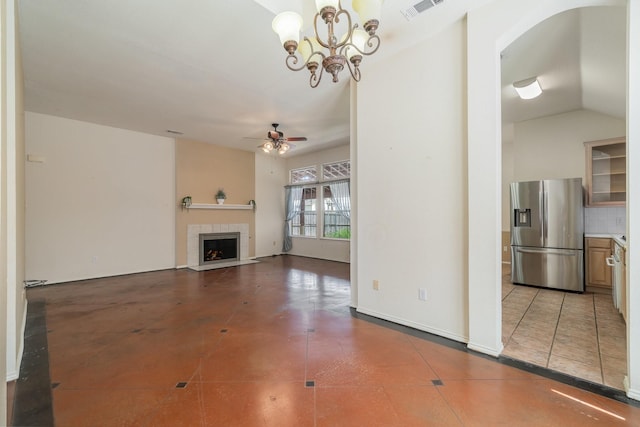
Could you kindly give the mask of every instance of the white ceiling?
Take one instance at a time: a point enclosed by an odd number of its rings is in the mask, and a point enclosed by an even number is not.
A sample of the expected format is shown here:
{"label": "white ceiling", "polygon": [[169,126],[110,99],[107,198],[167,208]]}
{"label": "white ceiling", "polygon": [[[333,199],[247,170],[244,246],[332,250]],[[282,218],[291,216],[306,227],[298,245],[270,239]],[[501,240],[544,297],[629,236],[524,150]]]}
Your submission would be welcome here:
{"label": "white ceiling", "polygon": [[[285,67],[285,52],[270,25],[275,14],[298,3],[294,0],[191,0],[169,1],[147,0],[22,0],[18,2],[25,85],[25,110],[159,135],[172,136],[167,130],[183,131],[185,138],[254,151],[260,141],[251,138],[263,138],[273,122],[278,122],[285,136],[306,136],[309,140],[298,144],[292,155],[349,143],[349,75],[347,69],[340,74],[341,81],[335,85],[326,74],[317,89],[308,87],[308,71],[292,72]],[[625,21],[623,8],[592,8],[588,11],[567,12],[542,23],[503,52],[503,108],[505,121],[520,120],[584,107],[624,118],[624,43]],[[428,37],[463,16],[472,6],[477,7],[491,0],[448,0],[408,21],[401,12],[420,0],[388,0],[384,3],[379,33],[383,42],[378,53],[362,61],[362,78],[366,79],[368,63],[384,60],[399,50]],[[538,74],[546,93],[527,104],[515,98],[509,83]],[[303,11],[307,24],[311,8],[307,4]]]}
{"label": "white ceiling", "polygon": [[[502,117],[505,124],[581,109],[586,109],[624,119],[626,108],[626,13],[625,7],[590,7],[571,10],[554,16],[539,24],[516,40],[502,52]],[[537,98],[530,100],[520,100],[512,86],[513,82],[537,76],[544,93]]]}

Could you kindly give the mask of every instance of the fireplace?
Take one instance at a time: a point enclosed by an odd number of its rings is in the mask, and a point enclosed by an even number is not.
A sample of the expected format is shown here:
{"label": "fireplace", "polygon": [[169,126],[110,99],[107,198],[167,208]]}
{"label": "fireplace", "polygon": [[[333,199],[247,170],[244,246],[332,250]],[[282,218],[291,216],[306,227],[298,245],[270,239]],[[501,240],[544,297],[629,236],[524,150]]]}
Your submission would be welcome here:
{"label": "fireplace", "polygon": [[[249,258],[249,224],[245,223],[226,223],[224,224],[189,224],[187,227],[187,264],[185,267],[197,271],[204,271],[219,268],[225,268],[231,265],[243,265],[257,262]],[[218,259],[202,264],[204,257],[201,255],[203,246],[201,242],[201,235],[226,236],[232,235],[235,240],[239,234],[239,240],[236,244],[236,253],[235,258],[222,259]],[[230,256],[229,250],[224,248],[215,249],[215,247],[208,249],[221,250],[226,258]],[[225,244],[229,242],[221,242]]]}
{"label": "fireplace", "polygon": [[199,265],[209,265],[223,262],[236,261],[240,260],[240,232],[228,232],[224,233],[199,233]]}

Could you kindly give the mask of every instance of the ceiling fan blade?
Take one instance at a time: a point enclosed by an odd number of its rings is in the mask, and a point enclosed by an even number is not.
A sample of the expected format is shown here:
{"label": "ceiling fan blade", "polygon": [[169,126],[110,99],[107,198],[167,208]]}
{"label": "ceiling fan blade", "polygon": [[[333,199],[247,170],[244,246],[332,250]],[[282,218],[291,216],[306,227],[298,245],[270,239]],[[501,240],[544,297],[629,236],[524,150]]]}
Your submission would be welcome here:
{"label": "ceiling fan blade", "polygon": [[307,138],[305,137],[289,137],[284,139],[286,139],[286,141],[307,141]]}

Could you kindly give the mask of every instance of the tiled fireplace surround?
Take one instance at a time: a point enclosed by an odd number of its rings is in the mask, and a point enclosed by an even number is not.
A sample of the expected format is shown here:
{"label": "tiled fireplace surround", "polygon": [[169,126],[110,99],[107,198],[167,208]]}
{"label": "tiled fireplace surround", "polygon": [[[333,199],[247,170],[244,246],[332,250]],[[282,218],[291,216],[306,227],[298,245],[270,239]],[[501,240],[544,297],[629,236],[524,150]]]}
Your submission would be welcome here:
{"label": "tiled fireplace surround", "polygon": [[244,224],[189,224],[187,231],[187,267],[192,268],[199,267],[199,235],[203,233],[215,233],[240,232],[240,262],[245,261],[249,259],[249,224]]}

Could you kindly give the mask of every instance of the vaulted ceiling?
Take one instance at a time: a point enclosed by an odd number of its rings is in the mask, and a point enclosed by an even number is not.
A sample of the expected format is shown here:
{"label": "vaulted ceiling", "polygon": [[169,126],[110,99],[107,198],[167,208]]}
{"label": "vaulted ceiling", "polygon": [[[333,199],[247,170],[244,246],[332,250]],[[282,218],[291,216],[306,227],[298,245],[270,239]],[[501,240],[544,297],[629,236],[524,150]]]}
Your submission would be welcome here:
{"label": "vaulted ceiling", "polygon": [[[307,136],[309,141],[298,144],[292,155],[349,143],[349,74],[346,70],[341,73],[341,82],[334,84],[327,75],[316,89],[309,88],[307,70],[295,73],[285,67],[285,52],[270,26],[275,14],[299,3],[291,0],[177,1],[139,0],[22,0],[18,3],[27,110],[158,135],[174,136],[166,130],[180,131],[186,138],[254,151],[264,135],[276,121],[286,136]],[[503,52],[502,65],[504,122],[508,122],[583,108],[624,117],[624,48],[625,21],[623,8],[591,8],[564,13],[544,22],[516,41]],[[362,62],[362,78],[366,80],[367,64],[388,59],[394,53],[433,34],[462,17],[472,7],[478,7],[491,0],[447,0],[410,19],[405,18],[406,11],[420,0],[388,0],[384,3],[379,33],[382,39],[380,51]],[[538,75],[545,91],[542,97],[527,103],[515,98],[510,82]],[[312,1],[303,9],[308,32]]]}

